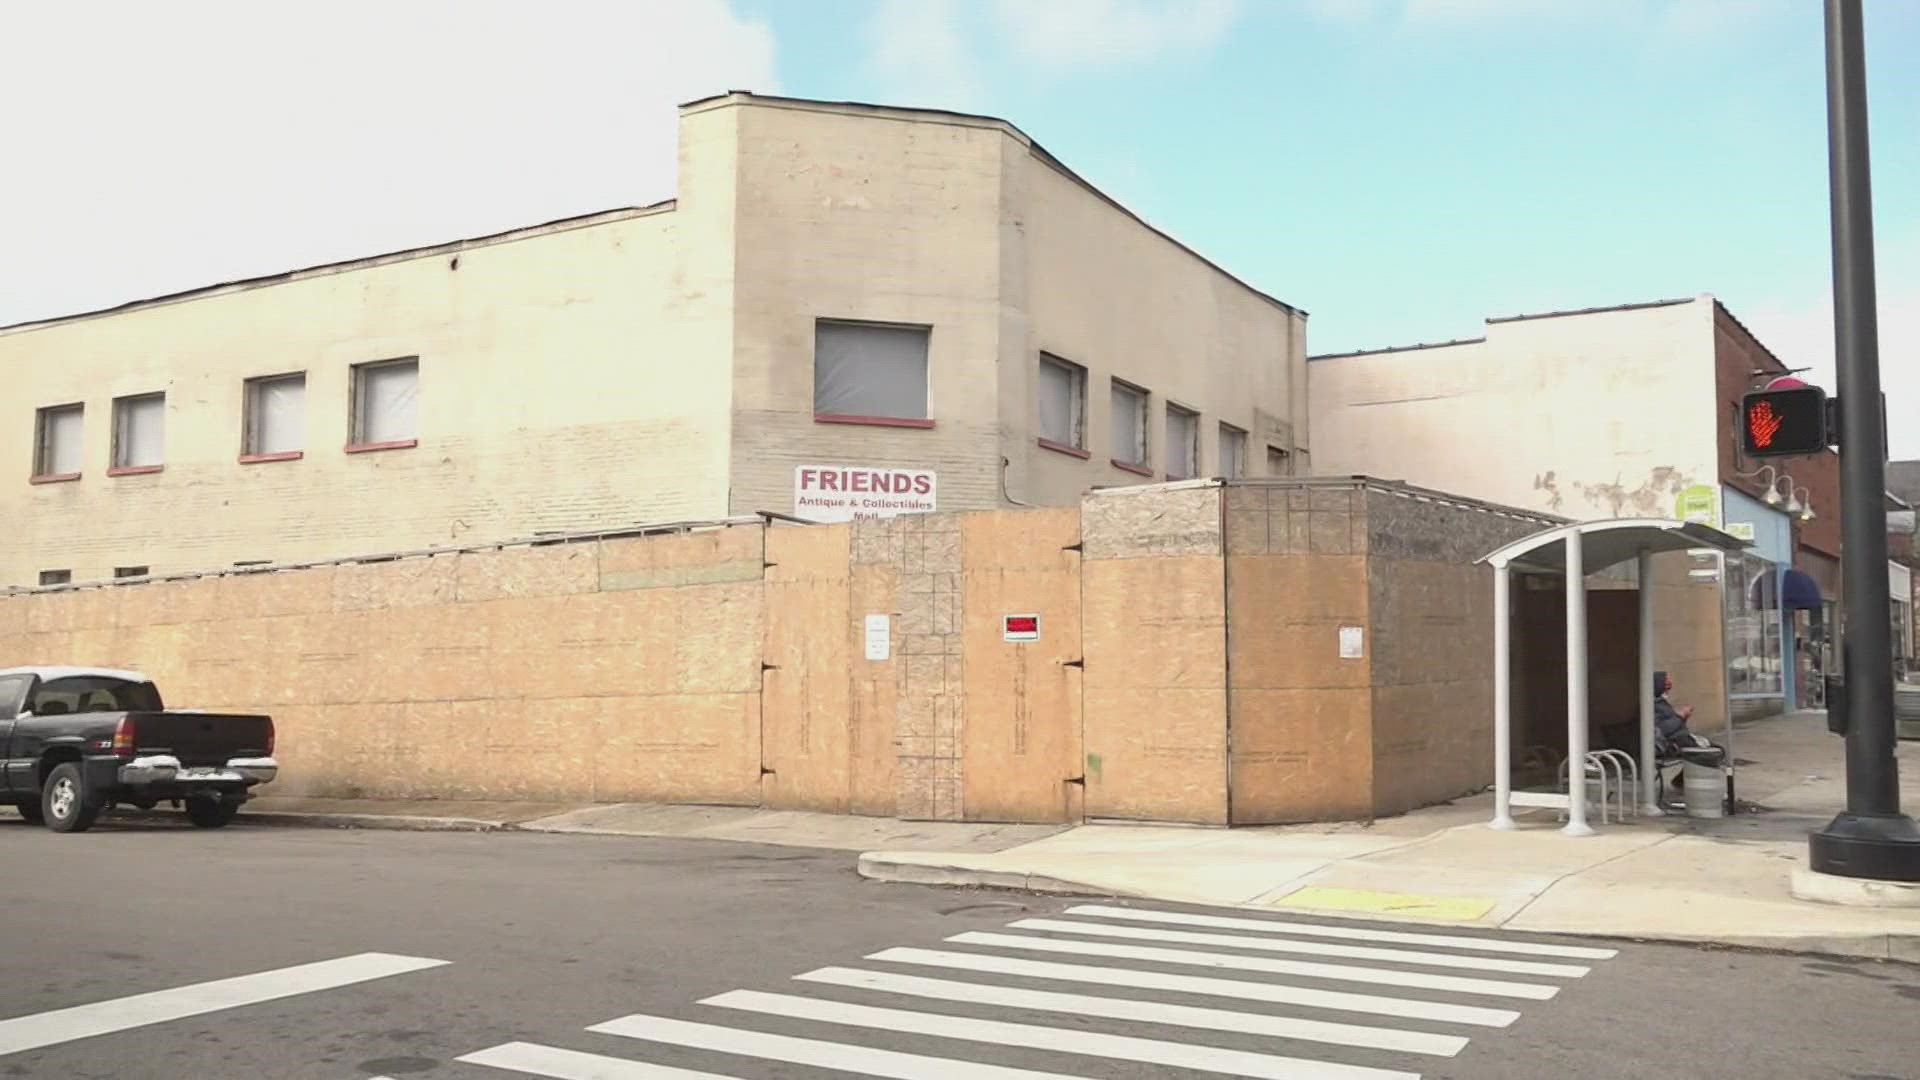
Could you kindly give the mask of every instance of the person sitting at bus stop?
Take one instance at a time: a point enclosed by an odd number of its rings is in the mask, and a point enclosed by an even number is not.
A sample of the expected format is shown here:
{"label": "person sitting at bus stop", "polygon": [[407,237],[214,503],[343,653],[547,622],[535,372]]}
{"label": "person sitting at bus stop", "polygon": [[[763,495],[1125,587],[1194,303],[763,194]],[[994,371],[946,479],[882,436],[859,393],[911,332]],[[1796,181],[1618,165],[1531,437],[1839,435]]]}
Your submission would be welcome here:
{"label": "person sitting at bus stop", "polygon": [[[1687,725],[1694,711],[1692,706],[1676,706],[1670,697],[1675,684],[1665,671],[1659,671],[1654,675],[1656,748],[1659,757],[1666,759],[1684,756],[1703,764],[1719,765],[1724,757],[1724,751],[1714,743],[1692,732]],[[1677,773],[1672,781],[1675,787],[1682,787],[1683,777]]]}

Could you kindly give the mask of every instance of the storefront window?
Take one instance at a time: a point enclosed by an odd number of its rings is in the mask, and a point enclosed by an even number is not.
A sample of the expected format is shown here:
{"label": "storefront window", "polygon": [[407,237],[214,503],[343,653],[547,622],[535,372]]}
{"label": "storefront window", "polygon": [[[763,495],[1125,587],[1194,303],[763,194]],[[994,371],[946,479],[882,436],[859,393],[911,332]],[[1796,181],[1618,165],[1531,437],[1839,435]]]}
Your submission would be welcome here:
{"label": "storefront window", "polygon": [[1892,634],[1891,641],[1895,660],[1913,656],[1910,632],[1909,604],[1898,600],[1891,600]]}
{"label": "storefront window", "polygon": [[1774,564],[1749,553],[1727,555],[1724,595],[1727,632],[1730,693],[1737,695],[1773,695],[1783,693],[1781,625],[1777,593],[1778,574]]}

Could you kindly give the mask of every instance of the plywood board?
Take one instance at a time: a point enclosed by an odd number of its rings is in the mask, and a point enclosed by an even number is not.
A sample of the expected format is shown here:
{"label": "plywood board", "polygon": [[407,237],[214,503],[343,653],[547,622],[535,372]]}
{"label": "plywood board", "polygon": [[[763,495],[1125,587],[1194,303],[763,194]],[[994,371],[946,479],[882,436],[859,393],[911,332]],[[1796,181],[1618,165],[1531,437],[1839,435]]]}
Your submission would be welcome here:
{"label": "plywood board", "polygon": [[334,610],[343,611],[441,606],[455,602],[459,556],[441,555],[359,564],[346,564],[334,568],[332,585]]}
{"label": "plywood board", "polygon": [[1084,672],[1083,711],[1087,816],[1224,824],[1226,817],[1226,658],[1223,563],[1215,556],[1087,559],[1082,563]]}
{"label": "plywood board", "polygon": [[1234,824],[1264,824],[1369,818],[1373,802],[1373,767],[1369,691],[1364,687],[1340,689],[1300,688],[1237,688],[1233,691],[1232,820]]}
{"label": "plywood board", "polygon": [[459,602],[469,603],[501,598],[575,594],[595,591],[598,587],[598,548],[591,544],[558,544],[549,546],[508,548],[459,554],[456,570],[456,595]]}
{"label": "plywood board", "polygon": [[844,526],[818,529],[780,529],[767,534],[766,617],[762,687],[762,799],[770,807],[847,813],[851,803],[853,745],[851,692],[853,639],[849,584],[850,528]]}
{"label": "plywood board", "polygon": [[[605,591],[760,580],[762,574],[766,526],[744,525],[696,532],[606,540],[600,546],[598,587]],[[810,530],[782,529],[784,533]]]}
{"label": "plywood board", "polygon": [[[892,816],[899,812],[896,788],[899,751],[897,739],[899,659],[891,649],[886,660],[867,660],[863,649],[850,651],[850,811],[860,814]],[[870,614],[885,615],[897,624],[899,574],[894,564],[855,565],[851,571],[849,616],[854,628],[851,632],[864,636],[864,618]]]}
{"label": "plywood board", "polygon": [[[962,572],[959,608],[963,625],[963,690],[966,712],[960,735],[962,803],[967,820],[1047,823],[1072,820],[1081,808],[1081,679],[1074,663],[1081,659],[1079,514],[1068,509],[964,516],[962,520]],[[1037,641],[1006,641],[1003,618],[1012,614],[1037,614],[1040,628]]]}

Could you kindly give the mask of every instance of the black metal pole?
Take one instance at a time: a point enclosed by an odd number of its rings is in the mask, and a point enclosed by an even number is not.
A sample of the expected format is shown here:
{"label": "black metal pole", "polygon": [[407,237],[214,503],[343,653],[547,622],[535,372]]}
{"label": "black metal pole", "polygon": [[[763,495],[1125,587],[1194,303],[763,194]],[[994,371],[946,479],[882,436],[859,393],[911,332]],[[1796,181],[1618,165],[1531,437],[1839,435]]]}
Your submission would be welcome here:
{"label": "black metal pole", "polygon": [[1920,882],[1920,826],[1901,814],[1895,746],[1894,686],[1890,629],[1885,506],[1885,440],[1878,358],[1862,8],[1860,0],[1826,0],[1826,27],[1834,300],[1841,441],[1843,599],[1845,606],[1847,810],[1810,839],[1811,869],[1851,877]]}

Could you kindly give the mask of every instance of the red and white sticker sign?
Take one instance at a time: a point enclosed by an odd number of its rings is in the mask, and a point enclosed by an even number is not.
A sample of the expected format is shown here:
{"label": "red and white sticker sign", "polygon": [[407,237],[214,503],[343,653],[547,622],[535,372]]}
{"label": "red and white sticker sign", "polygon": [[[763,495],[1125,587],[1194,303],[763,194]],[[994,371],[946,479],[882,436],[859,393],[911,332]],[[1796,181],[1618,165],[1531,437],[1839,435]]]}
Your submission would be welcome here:
{"label": "red and white sticker sign", "polygon": [[1003,638],[1009,642],[1030,642],[1039,640],[1040,634],[1039,616],[1035,614],[1004,615],[1003,626]]}
{"label": "red and white sticker sign", "polygon": [[935,471],[922,470],[814,465],[794,468],[794,515],[804,520],[826,523],[885,518],[914,513],[930,513],[936,509],[937,479]]}

